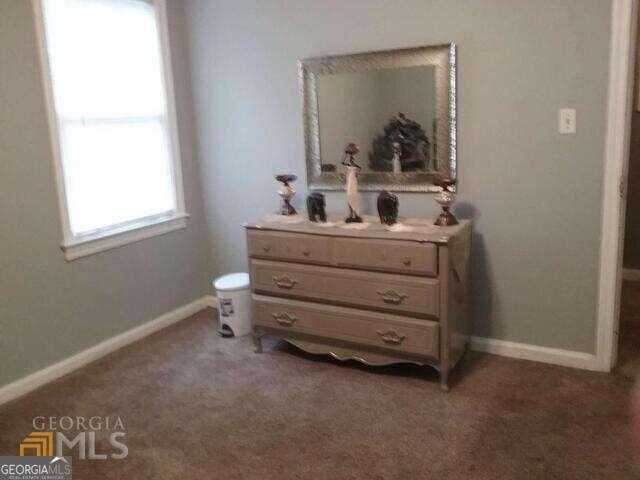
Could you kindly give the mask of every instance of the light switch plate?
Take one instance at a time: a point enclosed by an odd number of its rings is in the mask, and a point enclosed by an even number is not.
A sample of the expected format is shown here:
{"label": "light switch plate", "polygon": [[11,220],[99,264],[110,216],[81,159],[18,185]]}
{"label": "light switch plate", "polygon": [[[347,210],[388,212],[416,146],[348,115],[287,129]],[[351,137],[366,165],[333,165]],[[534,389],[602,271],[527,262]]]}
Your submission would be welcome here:
{"label": "light switch plate", "polygon": [[558,132],[561,134],[576,134],[576,110],[572,108],[561,108],[558,112]]}

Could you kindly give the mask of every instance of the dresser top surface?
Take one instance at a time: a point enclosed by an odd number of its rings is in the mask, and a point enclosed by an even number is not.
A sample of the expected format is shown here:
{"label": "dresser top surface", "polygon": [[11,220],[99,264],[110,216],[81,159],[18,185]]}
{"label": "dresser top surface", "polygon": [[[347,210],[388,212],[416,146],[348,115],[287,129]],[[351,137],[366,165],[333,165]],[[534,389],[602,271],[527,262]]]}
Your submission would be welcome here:
{"label": "dresser top surface", "polygon": [[363,216],[363,224],[346,224],[342,216],[334,215],[329,215],[326,223],[318,223],[312,222],[302,215],[289,216],[275,215],[268,215],[260,221],[246,223],[244,228],[262,230],[270,230],[331,236],[381,239],[406,240],[446,244],[471,227],[470,220],[460,220],[459,225],[443,227],[433,225],[434,219],[400,218],[398,223],[392,227],[381,224],[377,216]]}

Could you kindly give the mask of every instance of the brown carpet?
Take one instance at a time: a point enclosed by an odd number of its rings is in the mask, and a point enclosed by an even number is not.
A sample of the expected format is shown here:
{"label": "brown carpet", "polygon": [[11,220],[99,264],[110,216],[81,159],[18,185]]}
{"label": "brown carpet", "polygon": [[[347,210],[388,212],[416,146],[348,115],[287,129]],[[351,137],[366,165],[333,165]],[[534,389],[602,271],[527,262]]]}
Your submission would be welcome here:
{"label": "brown carpet", "polygon": [[623,283],[621,303],[621,320],[624,322],[640,322],[640,282],[636,281],[625,281]]}
{"label": "brown carpet", "polygon": [[[634,467],[639,451],[632,440],[632,428],[639,420],[632,415],[633,378],[626,374],[595,373],[474,353],[468,354],[454,378],[451,393],[441,393],[434,371],[407,365],[376,369],[307,355],[279,343],[269,342],[264,354],[254,354],[249,338],[222,339],[215,334],[212,310],[201,313],[0,408],[0,455],[16,455],[20,440],[32,431],[33,416],[119,416],[124,420],[129,456],[122,460],[74,460],[74,479],[170,479],[187,478],[240,479],[627,479],[640,478]],[[111,452],[103,434],[98,433],[97,453]]]}

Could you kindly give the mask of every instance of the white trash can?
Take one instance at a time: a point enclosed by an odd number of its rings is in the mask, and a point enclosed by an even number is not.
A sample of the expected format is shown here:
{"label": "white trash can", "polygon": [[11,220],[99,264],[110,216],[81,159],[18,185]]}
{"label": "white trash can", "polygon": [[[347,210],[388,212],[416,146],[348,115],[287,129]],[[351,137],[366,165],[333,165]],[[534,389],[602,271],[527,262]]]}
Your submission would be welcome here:
{"label": "white trash can", "polygon": [[251,309],[250,286],[249,274],[244,272],[228,274],[217,278],[213,283],[218,301],[219,334],[223,336],[232,336],[239,337],[251,333]]}

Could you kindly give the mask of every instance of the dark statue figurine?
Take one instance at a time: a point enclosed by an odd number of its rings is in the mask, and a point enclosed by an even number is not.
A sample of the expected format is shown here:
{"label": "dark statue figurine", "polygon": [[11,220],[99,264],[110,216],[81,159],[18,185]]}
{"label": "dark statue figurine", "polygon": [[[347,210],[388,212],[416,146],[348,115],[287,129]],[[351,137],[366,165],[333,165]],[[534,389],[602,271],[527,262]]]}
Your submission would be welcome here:
{"label": "dark statue figurine", "polygon": [[387,191],[383,191],[378,195],[377,202],[377,207],[381,223],[383,224],[390,225],[397,223],[399,204],[398,196]]}
{"label": "dark statue figurine", "polygon": [[327,218],[325,207],[325,198],[323,194],[318,192],[313,192],[308,195],[307,200],[307,209],[310,221],[315,222],[326,222]]}

